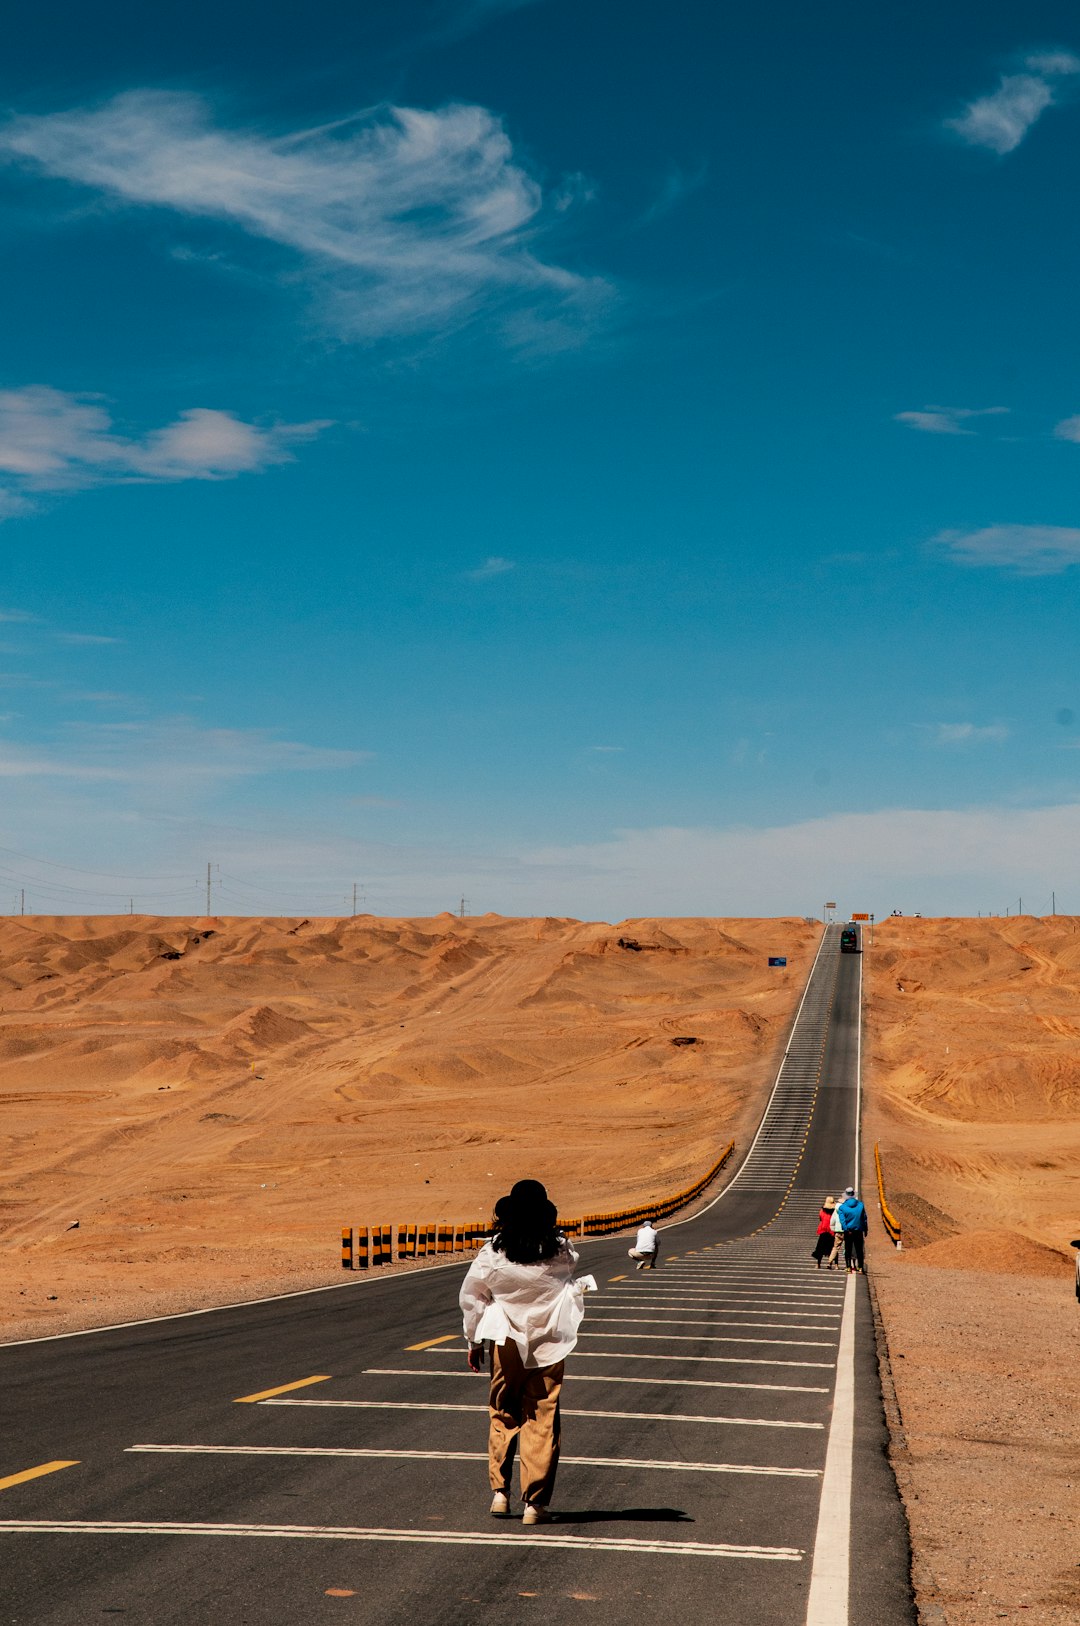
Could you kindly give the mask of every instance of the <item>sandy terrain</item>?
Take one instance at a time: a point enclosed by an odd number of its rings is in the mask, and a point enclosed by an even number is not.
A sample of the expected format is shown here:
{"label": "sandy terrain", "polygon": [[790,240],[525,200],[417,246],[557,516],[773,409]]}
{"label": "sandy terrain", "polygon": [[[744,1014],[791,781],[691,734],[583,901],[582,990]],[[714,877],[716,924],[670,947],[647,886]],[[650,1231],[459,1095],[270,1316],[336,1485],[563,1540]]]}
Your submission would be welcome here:
{"label": "sandy terrain", "polygon": [[[565,1211],[620,1204],[685,1184],[755,1120],[819,932],[800,921],[641,920],[612,925],[442,916],[430,920],[10,919],[0,923],[0,1104],[6,1178],[0,1202],[0,1327],[11,1338],[336,1280],[340,1224],[472,1217],[523,1172],[545,1179]],[[887,920],[864,958],[867,998],[865,1187],[873,1210],[872,1142],[881,1141],[890,1202],[904,1222],[905,1251],[896,1254],[875,1222],[871,1256],[899,1409],[894,1458],[910,1516],[925,1626],[973,1626],[1008,1618],[1060,1626],[1080,1613],[1077,1372],[1080,1311],[1072,1294],[1069,1238],[1080,1235],[1080,920]],[[766,956],[787,952],[787,971],[767,970]]]}
{"label": "sandy terrain", "polygon": [[897,1443],[896,1464],[911,1523],[920,1596],[928,1626],[979,1626],[999,1618],[1065,1626],[1080,1616],[1080,1411],[1076,1399],[1080,1314],[1073,1292],[1070,1242],[1080,1231],[1080,920],[1022,918],[1005,920],[888,920],[864,958],[867,1000],[865,1189],[874,1193],[872,1142],[881,1142],[889,1203],[904,1225],[904,1252],[893,1251],[879,1225],[872,1228],[872,1274],[884,1320],[904,1438]]}
{"label": "sandy terrain", "polygon": [[[0,1206],[0,1324],[7,1339],[339,1279],[341,1224],[474,1218],[523,1173],[545,1180],[565,1212],[619,1205],[686,1185],[761,1111],[762,1093],[821,930],[801,921],[637,920],[611,925],[444,915],[430,920],[32,918],[0,921],[0,1100],[5,1176]],[[767,969],[769,953],[787,953],[787,970]]]}

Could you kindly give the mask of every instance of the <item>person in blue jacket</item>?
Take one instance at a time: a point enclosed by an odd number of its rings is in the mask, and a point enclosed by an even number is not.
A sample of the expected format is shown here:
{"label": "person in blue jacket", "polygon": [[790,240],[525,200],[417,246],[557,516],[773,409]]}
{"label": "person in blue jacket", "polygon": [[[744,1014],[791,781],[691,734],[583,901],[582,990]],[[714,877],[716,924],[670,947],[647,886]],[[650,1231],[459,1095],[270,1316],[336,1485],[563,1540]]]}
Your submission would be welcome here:
{"label": "person in blue jacket", "polygon": [[868,1222],[865,1206],[857,1196],[853,1187],[848,1186],[838,1209],[843,1235],[846,1268],[850,1272],[864,1273],[864,1238],[868,1230]]}

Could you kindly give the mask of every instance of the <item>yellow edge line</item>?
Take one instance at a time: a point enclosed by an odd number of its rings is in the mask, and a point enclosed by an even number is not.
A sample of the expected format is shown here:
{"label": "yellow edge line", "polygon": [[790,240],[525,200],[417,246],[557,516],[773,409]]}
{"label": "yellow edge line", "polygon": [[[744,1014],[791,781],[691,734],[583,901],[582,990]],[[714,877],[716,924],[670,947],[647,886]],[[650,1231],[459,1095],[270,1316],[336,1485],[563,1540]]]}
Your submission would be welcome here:
{"label": "yellow edge line", "polygon": [[628,1278],[624,1275],[621,1275],[608,1279],[612,1282],[622,1281]]}
{"label": "yellow edge line", "polygon": [[460,1335],[456,1332],[451,1334],[445,1335],[427,1340],[410,1346],[405,1346],[406,1351],[421,1351],[453,1340]]}
{"label": "yellow edge line", "polygon": [[304,1379],[241,1397],[237,1397],[235,1403],[253,1403],[314,1384],[324,1381],[328,1381],[330,1375],[316,1375]]}
{"label": "yellow edge line", "polygon": [[5,1477],[0,1479],[0,1490],[43,1476],[70,1466],[78,1465],[78,1459],[71,1460],[55,1460]]}

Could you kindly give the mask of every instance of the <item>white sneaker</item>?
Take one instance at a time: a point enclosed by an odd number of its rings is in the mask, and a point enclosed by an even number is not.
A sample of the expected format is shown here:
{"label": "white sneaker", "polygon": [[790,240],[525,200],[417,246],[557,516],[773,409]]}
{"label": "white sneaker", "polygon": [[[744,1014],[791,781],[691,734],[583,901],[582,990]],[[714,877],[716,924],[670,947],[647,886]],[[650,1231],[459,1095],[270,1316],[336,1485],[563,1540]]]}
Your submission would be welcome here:
{"label": "white sneaker", "polygon": [[547,1507],[539,1504],[527,1504],[523,1512],[522,1523],[527,1526],[551,1522],[551,1515]]}
{"label": "white sneaker", "polygon": [[492,1516],[501,1518],[508,1517],[510,1512],[510,1503],[507,1495],[501,1491],[496,1491],[493,1495],[490,1510]]}

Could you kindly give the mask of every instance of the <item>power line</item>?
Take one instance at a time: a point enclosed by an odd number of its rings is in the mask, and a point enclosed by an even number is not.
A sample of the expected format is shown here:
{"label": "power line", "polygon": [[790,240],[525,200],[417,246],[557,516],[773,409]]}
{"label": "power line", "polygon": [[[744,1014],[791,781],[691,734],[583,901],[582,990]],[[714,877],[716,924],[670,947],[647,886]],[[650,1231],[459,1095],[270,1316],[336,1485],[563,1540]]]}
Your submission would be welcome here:
{"label": "power line", "polygon": [[176,874],[161,876],[144,876],[118,875],[114,872],[99,871],[72,866],[45,859],[41,859],[0,845],[0,852],[23,860],[29,863],[50,868],[61,869],[71,873],[122,880],[159,881],[179,881],[182,877]]}

